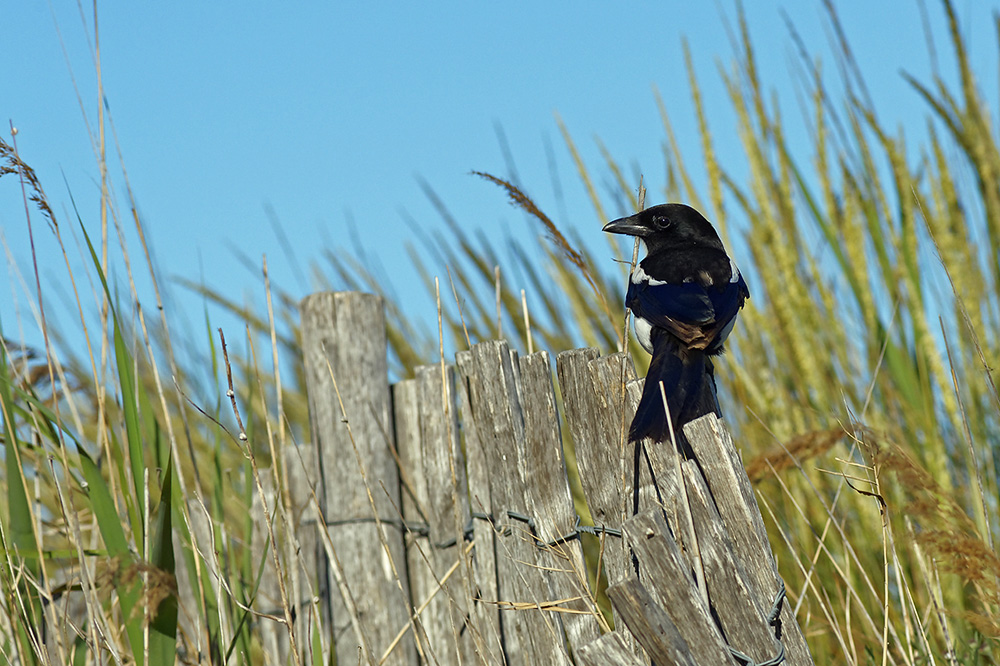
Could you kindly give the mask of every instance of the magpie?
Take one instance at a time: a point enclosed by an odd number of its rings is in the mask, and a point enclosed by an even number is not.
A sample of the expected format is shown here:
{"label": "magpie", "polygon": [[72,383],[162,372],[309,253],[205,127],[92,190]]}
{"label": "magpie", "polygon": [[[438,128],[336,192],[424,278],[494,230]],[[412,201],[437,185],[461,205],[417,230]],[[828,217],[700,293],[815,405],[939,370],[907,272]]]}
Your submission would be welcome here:
{"label": "magpie", "polygon": [[676,439],[684,446],[683,425],[703,415],[714,412],[721,417],[716,396],[712,358],[724,351],[723,344],[733,328],[738,312],[750,296],[747,285],[711,223],[694,208],[681,203],[668,203],[651,207],[633,215],[612,221],[602,228],[606,232],[639,237],[647,253],[634,269],[626,296],[626,304],[633,314],[636,338],[642,347],[652,355],[641,399],[630,427],[629,440],[636,442],[648,437],[657,443],[671,440],[660,388],[662,382]]}

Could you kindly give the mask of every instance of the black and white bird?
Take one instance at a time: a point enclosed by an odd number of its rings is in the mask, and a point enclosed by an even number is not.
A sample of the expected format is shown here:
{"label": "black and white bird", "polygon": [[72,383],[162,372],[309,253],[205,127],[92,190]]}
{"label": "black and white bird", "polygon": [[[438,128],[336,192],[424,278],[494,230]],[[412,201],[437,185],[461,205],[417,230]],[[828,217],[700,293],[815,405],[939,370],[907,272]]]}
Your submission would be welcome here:
{"label": "black and white bird", "polygon": [[679,442],[683,442],[682,425],[708,413],[719,413],[711,357],[723,353],[723,344],[733,328],[737,314],[749,297],[748,287],[711,223],[694,208],[677,202],[654,206],[607,224],[603,231],[638,237],[646,248],[646,255],[634,270],[626,297],[626,304],[633,314],[635,334],[641,346],[652,355],[641,399],[630,428],[629,440],[671,441],[660,388],[662,382],[673,429]]}

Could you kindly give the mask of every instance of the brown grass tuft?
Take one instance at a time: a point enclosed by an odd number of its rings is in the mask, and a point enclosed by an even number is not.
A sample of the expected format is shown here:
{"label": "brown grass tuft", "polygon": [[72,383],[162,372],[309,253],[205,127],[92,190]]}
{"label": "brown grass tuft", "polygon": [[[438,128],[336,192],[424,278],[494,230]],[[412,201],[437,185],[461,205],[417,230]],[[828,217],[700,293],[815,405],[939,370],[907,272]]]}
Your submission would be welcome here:
{"label": "brown grass tuft", "polygon": [[980,608],[975,610],[944,609],[954,616],[964,618],[985,636],[1000,637],[1000,616],[996,613],[1000,600],[1000,559],[979,532],[974,521],[956,500],[954,492],[941,488],[929,471],[925,469],[910,455],[898,446],[891,445],[881,455],[885,470],[891,473],[902,495],[904,504],[896,513],[906,516],[911,529],[912,537],[940,571],[954,574],[965,584],[971,586]]}
{"label": "brown grass tuft", "polygon": [[0,161],[0,176],[16,173],[20,175],[26,183],[31,191],[27,198],[33,202],[48,221],[52,227],[56,227],[57,223],[54,214],[49,205],[40,181],[32,168],[20,159],[17,153],[16,148],[8,144],[0,137]]}
{"label": "brown grass tuft", "polygon": [[786,469],[798,466],[803,462],[817,457],[827,452],[837,443],[848,435],[841,428],[807,432],[796,436],[781,446],[779,450],[772,450],[755,457],[746,464],[746,469],[748,476],[752,482],[757,482],[773,473],[779,473]]}

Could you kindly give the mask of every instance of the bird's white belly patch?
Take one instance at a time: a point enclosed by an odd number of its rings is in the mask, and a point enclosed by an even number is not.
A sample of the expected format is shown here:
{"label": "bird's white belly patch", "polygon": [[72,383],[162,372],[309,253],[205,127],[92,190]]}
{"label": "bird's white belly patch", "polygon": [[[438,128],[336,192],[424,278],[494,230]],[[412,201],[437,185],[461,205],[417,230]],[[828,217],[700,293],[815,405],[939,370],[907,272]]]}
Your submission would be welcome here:
{"label": "bird's white belly patch", "polygon": [[648,320],[634,315],[634,328],[637,340],[640,344],[648,353],[652,354],[653,350],[651,339],[651,331],[652,327]]}

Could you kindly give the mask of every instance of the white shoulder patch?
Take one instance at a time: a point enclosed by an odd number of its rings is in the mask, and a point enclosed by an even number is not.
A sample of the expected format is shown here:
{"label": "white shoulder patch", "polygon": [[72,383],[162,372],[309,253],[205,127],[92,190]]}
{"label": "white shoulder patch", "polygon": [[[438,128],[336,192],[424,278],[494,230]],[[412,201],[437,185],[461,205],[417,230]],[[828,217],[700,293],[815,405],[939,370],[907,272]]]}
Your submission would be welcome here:
{"label": "white shoulder patch", "polygon": [[632,276],[632,283],[635,284],[646,283],[653,286],[668,284],[664,281],[657,280],[652,278],[642,269],[641,265],[637,264]]}

